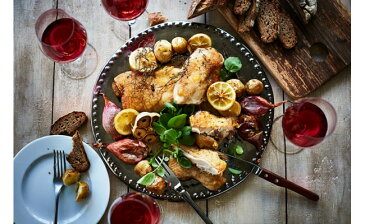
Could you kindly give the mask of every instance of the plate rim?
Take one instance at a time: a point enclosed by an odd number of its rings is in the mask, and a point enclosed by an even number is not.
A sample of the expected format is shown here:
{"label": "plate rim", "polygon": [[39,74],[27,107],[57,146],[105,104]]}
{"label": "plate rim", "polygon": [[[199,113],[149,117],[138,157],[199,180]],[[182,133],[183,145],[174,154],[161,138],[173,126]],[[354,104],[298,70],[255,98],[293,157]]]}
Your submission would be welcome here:
{"label": "plate rim", "polygon": [[[114,64],[114,60],[118,58],[123,51],[126,50],[129,44],[133,43],[133,40],[138,39],[142,36],[152,32],[156,29],[164,29],[170,26],[185,26],[189,27],[193,26],[208,27],[218,32],[231,42],[234,42],[237,48],[243,47],[245,53],[244,57],[248,57],[250,61],[255,63],[254,67],[266,78],[266,81],[269,85],[269,92],[270,92],[268,101],[274,104],[274,96],[271,84],[267,77],[264,67],[258,58],[242,41],[238,39],[228,32],[218,27],[209,24],[184,21],[169,21],[144,29],[127,40],[119,47],[117,49],[102,68],[95,82],[92,96],[91,113],[92,119],[90,119],[93,134],[95,142],[99,142],[94,124],[96,117],[95,106],[94,105],[99,94],[98,91],[101,90],[101,84],[100,80],[104,81],[104,78],[111,65]],[[129,187],[138,192],[145,193],[157,199],[166,200],[173,202],[184,202],[181,197],[176,198],[168,197],[161,197],[161,195],[157,195],[149,191],[144,187],[140,188],[136,185],[132,185],[128,180],[119,175],[116,171],[117,170],[113,161],[109,163],[110,157],[106,159],[105,155],[107,150],[101,147],[97,149],[104,161],[114,175]],[[274,110],[270,109],[268,113],[270,124],[267,128],[262,146],[262,151],[257,150],[257,159],[256,163],[259,164],[268,144],[272,129],[274,114]],[[252,173],[249,173],[227,189],[214,191],[207,190],[207,192],[214,192],[214,194],[201,197],[197,194],[197,198],[192,195],[193,200],[206,200],[220,195],[236,187],[246,180]]]}
{"label": "plate rim", "polygon": [[[105,213],[109,203],[110,195],[110,180],[108,172],[104,164],[104,162],[100,157],[97,151],[93,149],[90,145],[83,141],[83,144],[88,154],[93,154],[92,158],[96,157],[95,158],[93,163],[97,163],[94,161],[98,161],[97,168],[99,173],[104,177],[103,180],[108,180],[103,183],[103,191],[100,192],[100,196],[105,198],[104,203],[93,203],[93,205],[87,204],[87,211],[91,211],[90,215],[91,214],[95,214],[94,211],[104,211],[98,215],[95,215],[95,222],[99,222]],[[22,175],[16,175],[17,169],[15,166],[16,162],[26,153],[30,150],[32,145],[36,144],[43,141],[61,141],[70,140],[72,146],[72,137],[63,135],[48,135],[35,139],[27,144],[14,156],[13,161],[13,168],[14,172],[13,179],[13,185],[17,181],[19,182],[23,178]],[[13,205],[14,210],[13,215],[13,221],[16,223],[17,220],[16,211],[19,210],[19,206],[23,206],[23,207],[27,212],[18,215],[26,214],[30,217],[33,217],[26,208],[25,204],[16,204],[16,190],[22,187],[20,186],[14,186],[13,189],[14,190],[13,195],[14,204]],[[35,157],[32,157],[32,161],[28,160],[28,164],[22,168],[26,171],[29,167],[35,161],[39,158],[47,154],[39,148]],[[98,185],[99,179],[92,180],[92,185]],[[23,200],[22,196],[17,200]],[[91,177],[90,173],[87,174]],[[17,172],[23,172],[22,170]],[[94,218],[91,215],[90,218]],[[78,217],[78,223],[80,220]],[[34,217],[32,220],[35,221]]]}

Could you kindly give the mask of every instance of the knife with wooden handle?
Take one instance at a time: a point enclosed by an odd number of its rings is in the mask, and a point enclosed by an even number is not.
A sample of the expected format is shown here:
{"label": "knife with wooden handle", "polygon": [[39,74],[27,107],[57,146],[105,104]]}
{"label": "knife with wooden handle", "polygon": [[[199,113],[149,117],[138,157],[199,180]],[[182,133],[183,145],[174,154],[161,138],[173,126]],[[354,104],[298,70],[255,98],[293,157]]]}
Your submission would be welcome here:
{"label": "knife with wooden handle", "polygon": [[283,177],[259,166],[258,165],[246,160],[232,156],[228,154],[221,152],[219,152],[226,156],[233,159],[243,162],[252,166],[251,173],[252,173],[276,185],[282,187],[287,188],[309,199],[314,201],[318,201],[319,200],[319,196],[315,193],[296,184],[288,180]]}

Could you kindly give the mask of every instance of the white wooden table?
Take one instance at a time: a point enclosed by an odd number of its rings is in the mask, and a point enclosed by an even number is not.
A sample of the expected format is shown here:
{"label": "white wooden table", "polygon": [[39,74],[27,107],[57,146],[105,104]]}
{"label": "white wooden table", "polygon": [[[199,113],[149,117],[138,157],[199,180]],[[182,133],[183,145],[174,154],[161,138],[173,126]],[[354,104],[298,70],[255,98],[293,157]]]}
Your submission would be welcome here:
{"label": "white wooden table", "polygon": [[[14,0],[15,52],[14,57],[15,65],[15,103],[14,107],[15,117],[14,155],[26,144],[35,139],[49,134],[50,126],[57,118],[74,110],[83,111],[90,117],[92,89],[102,67],[109,59],[115,50],[123,44],[112,31],[118,23],[105,12],[99,0],[51,0],[47,1],[37,0]],[[242,184],[230,191],[215,198],[198,202],[199,206],[206,212],[214,223],[350,223],[350,102],[350,66],[311,95],[324,98],[333,104],[338,114],[338,123],[334,134],[326,141],[313,149],[307,149],[296,155],[286,155],[279,152],[269,144],[262,160],[262,166],[318,193],[320,197],[319,202],[312,202],[292,192],[268,183],[257,177],[251,176]],[[71,80],[62,74],[59,65],[51,61],[39,50],[34,29],[35,21],[41,13],[51,8],[61,8],[77,19],[86,27],[89,41],[97,50],[99,58],[97,70],[85,80]],[[162,205],[164,216],[164,223],[203,223],[190,206],[184,203],[175,203],[164,201],[158,201]],[[160,11],[171,20],[185,20],[191,0],[151,0],[147,10],[151,12]],[[217,26],[237,36],[235,32],[218,12],[209,12],[190,21],[205,23]],[[129,191],[128,187],[109,171],[111,186],[110,203],[119,196]],[[130,33],[125,31],[126,38],[143,30],[149,25],[143,16],[132,28]],[[290,146],[277,128],[273,133],[272,137],[282,149],[290,150]],[[274,92],[276,102],[288,98],[268,73]],[[89,121],[81,130],[84,141],[91,143],[94,142]],[[282,114],[284,108],[280,107],[275,110],[276,115]],[[107,223],[105,214],[99,223]],[[350,9],[350,0],[345,0],[345,4]]]}

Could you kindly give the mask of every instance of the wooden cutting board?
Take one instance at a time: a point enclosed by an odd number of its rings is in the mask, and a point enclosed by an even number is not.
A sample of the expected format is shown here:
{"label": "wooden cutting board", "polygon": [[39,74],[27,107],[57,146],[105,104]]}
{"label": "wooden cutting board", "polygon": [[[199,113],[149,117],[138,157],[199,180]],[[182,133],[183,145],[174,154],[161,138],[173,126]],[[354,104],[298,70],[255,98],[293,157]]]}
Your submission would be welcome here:
{"label": "wooden cutting board", "polygon": [[[295,23],[298,36],[298,44],[292,49],[288,50],[283,48],[281,44],[277,41],[270,44],[266,44],[261,41],[256,27],[249,32],[239,34],[251,50],[256,54],[263,64],[283,89],[290,97],[297,98],[305,96],[313,91],[323,84],[332,77],[340,72],[351,63],[351,25],[350,14],[345,7],[339,1],[318,0],[318,9],[317,13],[308,24],[304,24],[295,10],[293,5],[295,1],[280,0],[280,4],[290,15]],[[233,6],[232,3],[218,9],[227,21],[236,29],[238,25],[238,18],[232,11]]]}

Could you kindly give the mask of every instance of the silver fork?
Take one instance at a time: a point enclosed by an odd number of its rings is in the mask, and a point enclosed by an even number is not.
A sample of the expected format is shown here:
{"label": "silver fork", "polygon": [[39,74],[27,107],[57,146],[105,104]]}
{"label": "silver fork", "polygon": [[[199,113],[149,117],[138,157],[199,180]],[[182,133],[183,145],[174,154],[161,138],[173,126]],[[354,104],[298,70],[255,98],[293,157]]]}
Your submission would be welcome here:
{"label": "silver fork", "polygon": [[184,200],[193,207],[193,208],[203,220],[206,224],[213,224],[213,223],[205,214],[200,208],[192,199],[190,195],[183,187],[181,183],[172,171],[164,162],[160,157],[156,157],[156,161],[161,164],[165,171],[165,180],[171,184],[170,186],[173,187],[174,190],[181,195]]}
{"label": "silver fork", "polygon": [[54,158],[54,162],[53,166],[54,174],[53,179],[55,194],[56,198],[55,199],[55,211],[53,224],[57,224],[58,220],[58,203],[60,194],[62,189],[64,185],[62,179],[62,177],[66,169],[66,160],[64,151],[58,150],[53,150]]}

